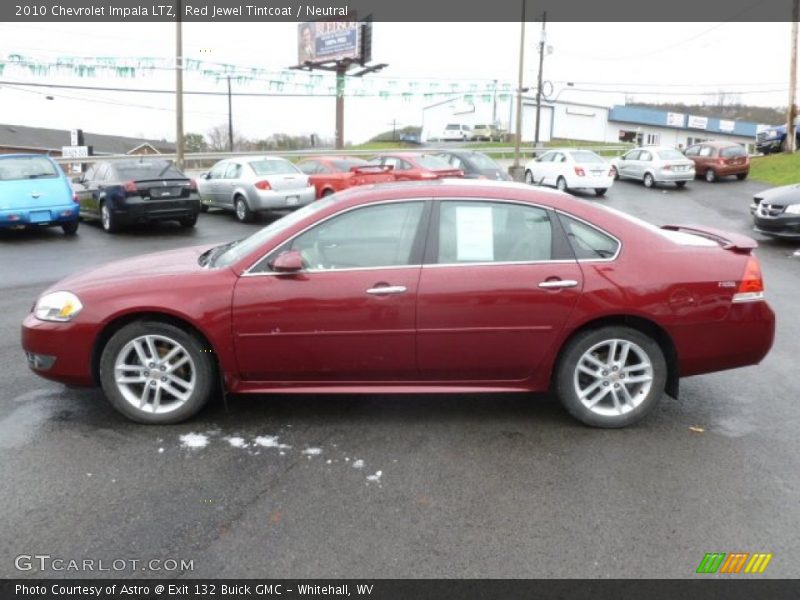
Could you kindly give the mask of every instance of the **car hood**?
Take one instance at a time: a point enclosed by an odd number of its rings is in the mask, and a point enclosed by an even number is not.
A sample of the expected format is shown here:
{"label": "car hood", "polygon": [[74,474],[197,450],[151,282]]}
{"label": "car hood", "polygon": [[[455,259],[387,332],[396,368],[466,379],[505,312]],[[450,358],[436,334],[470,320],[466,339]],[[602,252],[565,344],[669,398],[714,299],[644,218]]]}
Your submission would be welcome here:
{"label": "car hood", "polygon": [[[198,259],[201,254],[218,244],[205,244],[205,245],[176,249],[132,257],[107,263],[101,266],[69,276],[50,287],[48,291],[63,290],[75,292],[104,287],[131,284],[136,285],[137,281],[146,279],[150,282],[157,278],[170,278],[207,270],[198,264]],[[169,284],[161,283],[162,287]]]}
{"label": "car hood", "polygon": [[759,193],[755,194],[754,198],[770,203],[791,204],[795,204],[800,203],[800,183],[798,184],[792,184],[773,188],[765,190]]}

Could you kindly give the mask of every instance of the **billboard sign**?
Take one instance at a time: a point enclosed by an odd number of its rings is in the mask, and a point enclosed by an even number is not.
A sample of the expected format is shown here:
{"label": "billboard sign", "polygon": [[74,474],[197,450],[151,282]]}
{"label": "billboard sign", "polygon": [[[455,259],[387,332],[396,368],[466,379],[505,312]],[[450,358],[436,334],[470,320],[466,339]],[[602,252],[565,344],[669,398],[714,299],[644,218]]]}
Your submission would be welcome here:
{"label": "billboard sign", "polygon": [[322,63],[332,61],[349,59],[358,62],[363,61],[362,53],[363,49],[361,43],[362,23],[355,21],[341,21],[329,22],[317,21],[315,22],[301,23],[298,27],[298,64],[313,63]]}
{"label": "billboard sign", "polygon": [[667,120],[666,124],[669,126],[678,127],[684,127],[684,115],[680,113],[676,113],[668,112],[667,115]]}
{"label": "billboard sign", "polygon": [[708,118],[700,116],[695,116],[691,115],[693,116],[689,116],[688,125],[689,128],[700,129],[706,129],[708,125]]}

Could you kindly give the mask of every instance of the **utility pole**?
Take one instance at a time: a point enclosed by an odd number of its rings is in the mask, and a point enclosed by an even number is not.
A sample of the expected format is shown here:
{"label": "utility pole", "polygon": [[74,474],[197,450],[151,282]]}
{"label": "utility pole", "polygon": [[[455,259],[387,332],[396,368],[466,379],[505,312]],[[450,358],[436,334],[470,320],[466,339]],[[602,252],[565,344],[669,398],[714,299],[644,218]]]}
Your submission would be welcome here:
{"label": "utility pole", "polygon": [[787,114],[787,130],[785,149],[786,152],[791,153],[796,150],[796,143],[795,122],[797,114],[796,98],[797,78],[798,27],[798,21],[800,21],[800,0],[793,0],[792,17],[791,42],[790,71],[789,98],[789,102]]}
{"label": "utility pole", "polygon": [[228,131],[229,151],[232,152],[234,151],[233,122],[232,117],[232,102],[231,83],[231,79],[230,74],[227,78],[228,111]]}
{"label": "utility pole", "polygon": [[518,81],[516,104],[515,150],[514,153],[514,162],[509,172],[514,180],[520,181],[524,178],[523,169],[520,164],[520,147],[522,132],[522,94],[524,70],[524,54],[526,14],[526,0],[522,0],[522,8],[520,38]]}
{"label": "utility pole", "polygon": [[179,169],[183,169],[184,157],[184,139],[183,108],[183,73],[182,28],[182,1],[178,0],[177,6],[178,12],[176,26],[176,55],[175,59],[176,69],[176,164]]}
{"label": "utility pole", "polygon": [[497,88],[498,80],[494,79],[493,82],[493,101],[492,122],[493,127],[497,126]]}
{"label": "utility pole", "polygon": [[344,148],[344,107],[345,85],[345,76],[347,69],[346,63],[339,62],[336,68],[336,130],[335,147],[338,151]]}
{"label": "utility pole", "polygon": [[546,33],[546,11],[543,11],[542,24],[539,46],[539,65],[538,80],[536,100],[536,113],[535,136],[535,140],[534,147],[538,149],[539,145],[541,104],[543,74],[543,64],[545,51]]}

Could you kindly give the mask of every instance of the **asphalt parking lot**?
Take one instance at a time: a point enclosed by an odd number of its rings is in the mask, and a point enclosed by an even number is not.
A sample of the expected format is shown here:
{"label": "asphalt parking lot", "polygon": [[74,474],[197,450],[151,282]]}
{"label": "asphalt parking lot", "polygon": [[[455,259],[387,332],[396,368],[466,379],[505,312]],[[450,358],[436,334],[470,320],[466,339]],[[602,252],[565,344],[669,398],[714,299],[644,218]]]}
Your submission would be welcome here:
{"label": "asphalt parking lot", "polygon": [[[203,214],[193,232],[166,225],[139,228],[112,236],[85,222],[72,240],[58,230],[0,233],[0,576],[84,576],[88,573],[16,571],[13,558],[21,554],[45,554],[66,559],[193,560],[192,571],[124,571],[115,574],[155,577],[587,577],[691,577],[706,552],[773,552],[766,577],[794,577],[800,553],[797,543],[800,526],[800,381],[796,377],[800,330],[800,259],[791,256],[797,244],[764,240],[758,252],[778,324],[775,346],[761,366],[684,379],[680,401],[665,398],[652,416],[636,427],[615,431],[592,430],[575,422],[552,397],[519,395],[236,397],[214,403],[192,421],[178,426],[150,427],[133,424],[114,412],[98,391],[72,390],[30,374],[19,345],[19,325],[39,292],[67,273],[121,257],[167,248],[225,241],[253,232],[260,224],[240,225],[229,214]],[[751,234],[750,199],[763,185],[732,180],[711,185],[698,180],[682,191],[669,187],[648,190],[633,182],[617,182],[601,202],[657,223],[698,223]]]}

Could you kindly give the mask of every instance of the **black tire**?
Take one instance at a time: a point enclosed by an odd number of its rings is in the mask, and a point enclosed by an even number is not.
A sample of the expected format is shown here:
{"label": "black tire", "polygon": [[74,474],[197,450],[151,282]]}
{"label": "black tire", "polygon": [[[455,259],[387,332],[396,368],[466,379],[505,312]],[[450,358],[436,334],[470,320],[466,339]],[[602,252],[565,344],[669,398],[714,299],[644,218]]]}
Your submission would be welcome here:
{"label": "black tire", "polygon": [[78,219],[68,222],[61,224],[61,227],[64,234],[68,236],[72,236],[76,234],[79,227],[79,221]]}
{"label": "black tire", "polygon": [[198,215],[194,213],[194,215],[190,217],[186,217],[179,220],[180,226],[183,228],[191,228],[195,227],[198,219]]}
{"label": "black tire", "polygon": [[[563,349],[554,374],[554,391],[569,413],[584,424],[604,428],[618,428],[630,425],[640,420],[653,410],[663,394],[667,378],[667,365],[662,350],[656,341],[639,331],[625,326],[615,325],[586,330],[573,337]],[[646,383],[635,382],[624,384],[625,371],[617,366],[616,372],[597,369],[598,376],[594,379],[578,369],[581,359],[591,351],[597,360],[613,365],[614,361],[608,360],[609,352],[602,354],[604,343],[611,344],[613,340],[631,343],[631,348],[624,366],[634,364],[642,359],[641,353],[651,366],[649,374],[652,378],[648,389]],[[587,407],[579,396],[578,387],[585,385],[584,390],[597,381],[601,381],[597,391],[609,388],[598,400],[591,393],[587,396],[597,403],[591,408]],[[620,406],[625,405],[625,411],[618,415],[614,399],[618,393],[622,399],[622,386],[630,395],[632,402],[621,401]],[[599,348],[598,355],[594,354],[593,348]],[[621,354],[619,349],[615,358],[620,359]],[[628,378],[640,376],[628,374]]]}
{"label": "black tire", "polygon": [[655,180],[652,174],[648,172],[649,173],[645,173],[643,179],[643,183],[646,188],[653,188],[655,185]]}
{"label": "black tire", "polygon": [[746,179],[748,175],[748,173],[738,173],[740,174],[736,174],[737,179],[741,181]]}
{"label": "black tire", "polygon": [[535,183],[532,173],[530,170],[526,170],[525,173],[525,183],[529,185],[534,185]]}
{"label": "black tire", "polygon": [[560,176],[557,180],[556,184],[556,188],[559,190],[564,192],[568,192],[567,184],[565,178]]}
{"label": "black tire", "polygon": [[712,169],[710,168],[706,171],[705,176],[705,180],[710,183],[717,181],[717,176],[716,172]]}
{"label": "black tire", "polygon": [[324,189],[321,195],[322,198],[332,195],[334,192],[334,190],[330,189]]}
{"label": "black tire", "polygon": [[207,204],[201,203],[200,206],[200,212],[203,213],[207,213],[209,209],[209,207]]}
{"label": "black tire", "polygon": [[[190,333],[173,325],[157,321],[140,320],[126,325],[111,337],[102,352],[99,368],[101,384],[107,398],[115,409],[133,421],[149,424],[169,424],[181,422],[195,415],[209,400],[216,387],[215,383],[216,371],[213,355],[207,345]],[[115,376],[115,366],[120,354],[134,351],[125,349],[128,343],[144,335],[152,335],[168,339],[179,344],[190,358],[192,371],[194,375],[193,388],[186,399],[176,404],[175,409],[159,413],[140,409],[132,404],[117,384]],[[157,365],[153,370],[157,377],[162,373]],[[146,406],[152,406],[148,395]]]}
{"label": "black tire", "polygon": [[607,188],[596,188],[595,187],[594,192],[596,196],[601,197],[605,195],[607,191]]}
{"label": "black tire", "polygon": [[236,216],[239,221],[245,223],[249,223],[253,221],[255,216],[247,204],[246,199],[242,196],[236,196],[234,200],[234,207]]}
{"label": "black tire", "polygon": [[681,189],[685,188],[687,182],[685,181],[677,181],[676,184],[677,188]]}
{"label": "black tire", "polygon": [[119,230],[117,219],[112,211],[107,206],[106,201],[101,201],[100,206],[100,218],[101,226],[106,233],[114,233]]}

